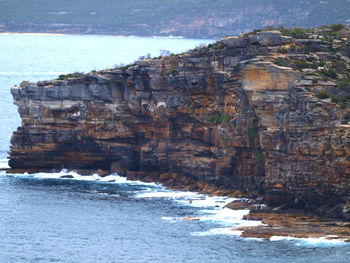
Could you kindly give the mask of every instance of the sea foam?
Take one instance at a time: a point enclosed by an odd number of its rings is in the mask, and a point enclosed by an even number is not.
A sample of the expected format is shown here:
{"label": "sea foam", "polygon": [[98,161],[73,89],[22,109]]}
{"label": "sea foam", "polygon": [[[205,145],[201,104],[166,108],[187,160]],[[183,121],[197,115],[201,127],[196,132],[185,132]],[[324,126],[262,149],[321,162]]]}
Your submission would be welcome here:
{"label": "sea foam", "polygon": [[[134,180],[130,180],[124,177],[114,174],[102,177],[97,174],[87,175],[81,175],[74,171],[63,170],[59,172],[53,172],[47,173],[43,172],[31,174],[26,173],[22,174],[9,174],[9,176],[17,177],[41,179],[71,180],[96,182],[116,184],[141,185],[148,187],[144,190],[135,191],[134,199],[168,199],[180,205],[193,207],[198,209],[194,210],[194,214],[189,215],[185,221],[185,217],[177,217],[165,215],[160,218],[165,222],[172,223],[179,223],[187,221],[199,223],[202,222],[209,222],[223,227],[218,227],[203,231],[190,233],[191,235],[204,237],[207,236],[226,235],[233,236],[240,236],[243,232],[235,229],[241,227],[251,227],[263,225],[261,221],[245,220],[244,216],[250,213],[248,209],[233,210],[224,206],[235,200],[245,200],[243,199],[233,198],[222,196],[212,196],[195,192],[177,191],[168,190],[163,185],[155,183],[148,183]],[[272,236],[269,241],[280,241],[287,240],[301,246],[334,246],[347,244],[343,239],[330,239],[326,237],[314,238],[300,238],[280,236]],[[0,167],[8,168],[7,160],[0,160]],[[193,218],[197,220],[190,220]]]}
{"label": "sea foam", "polygon": [[300,238],[288,236],[272,236],[269,241],[281,241],[285,240],[292,241],[297,245],[302,246],[318,246],[316,247],[323,246],[331,246],[346,245],[347,243],[342,239],[330,239],[330,237],[334,237],[335,236],[319,237]]}
{"label": "sea foam", "polygon": [[59,172],[42,172],[30,174],[26,173],[20,174],[9,174],[9,176],[20,177],[25,178],[48,179],[70,180],[100,182],[117,184],[140,185],[163,188],[164,187],[160,185],[155,183],[150,183],[130,180],[124,177],[114,174],[102,177],[95,173],[91,175],[81,175],[75,171],[68,171],[64,169]]}

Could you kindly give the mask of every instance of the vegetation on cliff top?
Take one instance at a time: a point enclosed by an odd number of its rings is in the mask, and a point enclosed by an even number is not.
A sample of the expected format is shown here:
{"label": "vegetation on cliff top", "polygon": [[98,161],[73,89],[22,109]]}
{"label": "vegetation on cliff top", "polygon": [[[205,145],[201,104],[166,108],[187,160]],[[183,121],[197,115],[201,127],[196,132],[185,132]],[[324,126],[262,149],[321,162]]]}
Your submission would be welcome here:
{"label": "vegetation on cliff top", "polygon": [[[315,92],[315,96],[321,99],[326,99],[331,98],[334,103],[341,103],[343,108],[350,106],[350,28],[340,24],[331,24],[333,25],[312,29],[303,29],[299,28],[291,29],[279,28],[282,34],[287,36],[291,36],[303,40],[298,40],[298,45],[286,45],[279,48],[277,52],[283,54],[275,58],[273,62],[277,65],[282,66],[289,67],[302,72],[307,76],[312,79],[313,88],[309,88]],[[325,90],[319,90],[319,86],[327,89]],[[319,85],[323,82],[326,84]]]}

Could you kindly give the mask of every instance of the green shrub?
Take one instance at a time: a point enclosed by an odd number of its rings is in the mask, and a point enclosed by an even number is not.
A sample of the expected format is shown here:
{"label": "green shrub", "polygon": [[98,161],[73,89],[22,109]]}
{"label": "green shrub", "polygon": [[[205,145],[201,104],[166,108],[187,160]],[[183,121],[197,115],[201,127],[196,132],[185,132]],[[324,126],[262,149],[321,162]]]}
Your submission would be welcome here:
{"label": "green shrub", "polygon": [[314,64],[310,64],[303,60],[298,59],[294,59],[296,60],[293,60],[293,68],[300,71],[303,69],[308,68],[316,68],[318,67]]}
{"label": "green shrub", "polygon": [[300,28],[293,28],[291,29],[281,28],[281,31],[282,35],[289,36],[290,36],[297,39],[307,39],[308,37],[304,29]]}
{"label": "green shrub", "polygon": [[254,146],[255,144],[256,138],[258,134],[258,128],[256,126],[257,121],[255,120],[254,120],[252,125],[249,127],[248,128],[248,139],[250,146]]}
{"label": "green shrub", "polygon": [[349,112],[343,116],[343,120],[348,121],[350,121],[350,112]]}
{"label": "green shrub", "polygon": [[83,76],[84,74],[82,73],[77,72],[73,73],[70,73],[65,75],[63,74],[58,76],[57,80],[63,80],[71,78],[79,78]]}
{"label": "green shrub", "polygon": [[320,91],[318,92],[317,92],[316,96],[320,99],[324,99],[329,98],[331,97],[330,93],[327,91]]}
{"label": "green shrub", "polygon": [[289,48],[285,47],[280,47],[277,51],[280,53],[284,54],[288,53]]}
{"label": "green shrub", "polygon": [[331,31],[336,32],[337,32],[345,28],[345,26],[341,24],[334,24],[330,25],[330,27]]}
{"label": "green shrub", "polygon": [[254,153],[256,157],[257,162],[261,164],[264,164],[265,162],[265,157],[262,152],[260,148],[258,150],[257,148],[254,152]]}
{"label": "green shrub", "polygon": [[290,63],[291,64],[288,60],[288,59],[280,57],[279,57],[274,60],[274,64],[278,66],[289,67],[290,67]]}
{"label": "green shrub", "polygon": [[171,76],[174,77],[178,76],[178,71],[174,69],[175,70],[173,70],[168,73],[167,72],[167,76]]}
{"label": "green shrub", "polygon": [[337,88],[338,86],[338,88],[342,88],[349,87],[350,85],[350,79],[340,79],[338,82]]}
{"label": "green shrub", "polygon": [[327,78],[337,79],[335,78],[337,78],[337,73],[334,71],[336,70],[330,69],[326,70],[322,70],[320,71],[321,75],[322,75]]}
{"label": "green shrub", "polygon": [[346,104],[346,102],[350,102],[350,96],[336,96],[338,97],[333,96],[332,98],[332,102],[339,103],[341,102],[342,104]]}

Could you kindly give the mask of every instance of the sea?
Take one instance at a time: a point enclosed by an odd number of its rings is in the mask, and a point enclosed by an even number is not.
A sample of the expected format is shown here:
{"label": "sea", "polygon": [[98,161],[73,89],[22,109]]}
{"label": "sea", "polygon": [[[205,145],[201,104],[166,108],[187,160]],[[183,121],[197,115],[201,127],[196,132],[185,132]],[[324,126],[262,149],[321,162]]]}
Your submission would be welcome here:
{"label": "sea", "polygon": [[[159,184],[128,180],[115,174],[102,178],[97,175],[83,176],[74,171],[63,171],[59,172],[28,174],[10,174],[0,171],[0,263],[33,262],[97,263],[128,262],[194,262],[221,262],[253,263],[276,262],[350,262],[350,245],[340,240],[330,241],[324,238],[308,238],[300,239],[276,236],[269,239],[242,238],[239,231],[232,231],[234,227],[260,225],[261,221],[248,221],[243,219],[249,210],[231,210],[224,207],[235,198],[209,196],[193,192],[172,191]],[[0,42],[0,167],[6,168],[12,132],[20,125],[21,121],[9,89],[24,80],[35,81],[56,79],[58,75],[73,72],[87,72],[128,64],[147,54],[154,56],[170,52],[177,53],[216,41],[212,39],[154,38],[110,36],[79,35],[22,34],[1,34]],[[70,178],[60,178],[65,175],[71,175]]]}

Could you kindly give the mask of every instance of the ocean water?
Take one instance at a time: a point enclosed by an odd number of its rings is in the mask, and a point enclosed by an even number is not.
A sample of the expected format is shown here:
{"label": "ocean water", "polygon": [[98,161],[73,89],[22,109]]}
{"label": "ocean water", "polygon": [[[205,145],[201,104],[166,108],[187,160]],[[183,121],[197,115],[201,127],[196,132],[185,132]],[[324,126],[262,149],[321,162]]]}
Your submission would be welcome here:
{"label": "ocean water", "polygon": [[[350,245],[340,241],[329,241],[325,239],[300,239],[273,237],[269,240],[241,238],[239,231],[232,231],[231,227],[259,225],[260,221],[247,221],[242,219],[248,210],[231,210],[223,207],[233,198],[212,197],[191,192],[171,191],[158,184],[130,181],[117,175],[112,175],[102,178],[96,175],[83,176],[71,171],[62,171],[58,173],[17,174],[6,174],[0,171],[0,262],[149,262],[349,262],[350,254]],[[7,167],[7,153],[12,132],[20,125],[20,119],[10,93],[10,87],[24,80],[36,81],[56,78],[60,74],[71,72],[87,72],[112,67],[117,64],[127,64],[148,53],[158,56],[161,49],[176,53],[213,41],[207,40],[102,36],[32,35],[0,35],[0,167]],[[61,179],[65,175],[71,175],[69,179]],[[183,220],[192,218],[201,220]]]}

